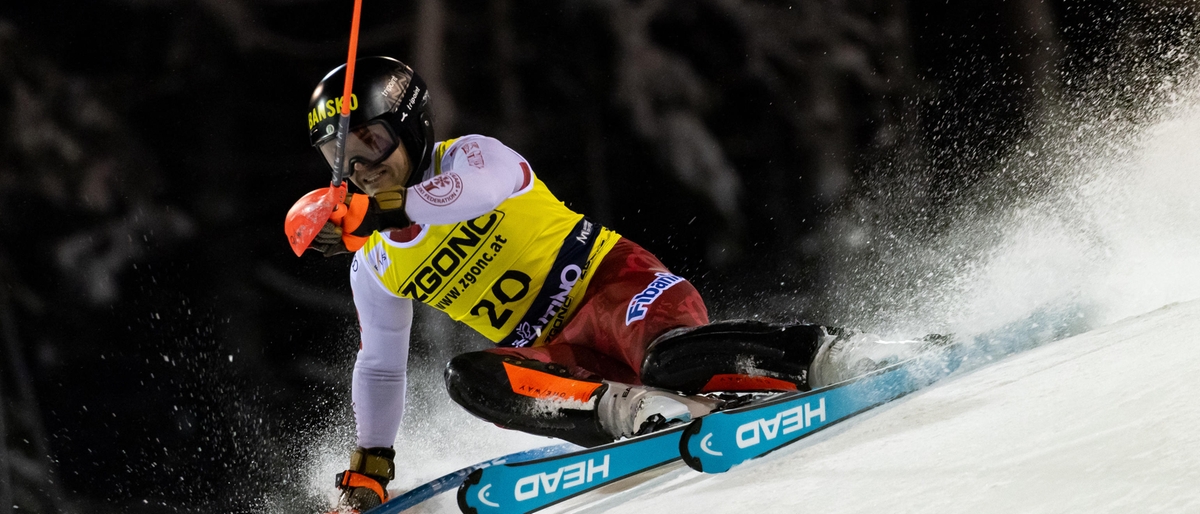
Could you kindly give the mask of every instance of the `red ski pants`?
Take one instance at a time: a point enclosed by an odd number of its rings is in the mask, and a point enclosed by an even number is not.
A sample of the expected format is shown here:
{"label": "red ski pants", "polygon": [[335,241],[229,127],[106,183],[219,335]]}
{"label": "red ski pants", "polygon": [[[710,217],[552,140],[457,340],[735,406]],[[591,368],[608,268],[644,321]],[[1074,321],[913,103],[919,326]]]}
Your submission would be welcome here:
{"label": "red ski pants", "polygon": [[547,345],[536,347],[491,349],[486,352],[564,366],[573,378],[588,380],[604,379],[631,384],[640,384],[641,367],[648,346],[656,337],[673,328],[705,325],[709,322],[707,310],[699,293],[691,283],[673,275],[655,256],[632,241],[622,238],[599,264],[578,309],[562,331]]}

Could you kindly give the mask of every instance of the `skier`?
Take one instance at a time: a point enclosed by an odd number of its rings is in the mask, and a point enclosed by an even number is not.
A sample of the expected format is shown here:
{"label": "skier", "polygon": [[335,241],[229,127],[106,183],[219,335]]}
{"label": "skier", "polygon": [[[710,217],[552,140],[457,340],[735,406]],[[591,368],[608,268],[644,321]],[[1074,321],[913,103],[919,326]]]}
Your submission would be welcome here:
{"label": "skier", "polygon": [[[834,371],[817,384],[808,371],[820,349],[825,357],[837,353],[830,330],[814,324],[777,325],[748,320],[711,322],[698,290],[637,244],[571,210],[554,197],[525,158],[495,139],[474,134],[439,142],[434,139],[427,86],[410,67],[390,57],[359,58],[343,168],[360,193],[347,194],[345,209],[338,209],[310,247],[327,256],[354,251],[350,279],[361,330],[361,345],[353,371],[352,396],[358,443],[338,481],[343,507],[366,510],[387,500],[386,485],[395,475],[393,444],[403,416],[413,299],[427,304],[472,327],[497,344],[496,348],[458,355],[446,365],[445,380],[450,397],[472,414],[503,427],[592,446],[682,423],[718,408],[721,401],[699,394],[717,391],[802,391],[838,380]],[[344,65],[328,73],[314,91],[308,113],[311,142],[332,166]]]}

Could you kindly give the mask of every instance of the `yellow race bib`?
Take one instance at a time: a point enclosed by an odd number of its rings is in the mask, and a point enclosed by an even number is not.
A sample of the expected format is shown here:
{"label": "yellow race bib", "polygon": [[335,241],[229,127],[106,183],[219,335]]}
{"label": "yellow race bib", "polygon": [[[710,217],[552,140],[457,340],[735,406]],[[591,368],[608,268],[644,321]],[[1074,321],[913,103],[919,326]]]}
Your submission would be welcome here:
{"label": "yellow race bib", "polygon": [[369,272],[374,273],[392,294],[421,301],[470,326],[493,341],[508,346],[545,345],[572,314],[585,293],[593,269],[621,236],[585,219],[558,200],[536,176],[531,187],[509,198],[484,216],[454,224],[425,226],[413,241],[398,243],[375,231],[363,247]]}

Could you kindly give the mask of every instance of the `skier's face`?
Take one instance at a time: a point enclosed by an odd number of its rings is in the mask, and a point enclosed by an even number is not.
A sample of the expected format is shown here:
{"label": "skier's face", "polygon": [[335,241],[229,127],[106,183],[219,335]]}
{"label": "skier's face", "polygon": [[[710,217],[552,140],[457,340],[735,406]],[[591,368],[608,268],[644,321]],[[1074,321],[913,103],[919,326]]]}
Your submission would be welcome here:
{"label": "skier's face", "polygon": [[411,165],[403,144],[399,143],[396,149],[385,159],[373,165],[360,162],[353,162],[353,171],[349,178],[353,184],[372,197],[380,191],[398,191],[404,186],[411,171]]}

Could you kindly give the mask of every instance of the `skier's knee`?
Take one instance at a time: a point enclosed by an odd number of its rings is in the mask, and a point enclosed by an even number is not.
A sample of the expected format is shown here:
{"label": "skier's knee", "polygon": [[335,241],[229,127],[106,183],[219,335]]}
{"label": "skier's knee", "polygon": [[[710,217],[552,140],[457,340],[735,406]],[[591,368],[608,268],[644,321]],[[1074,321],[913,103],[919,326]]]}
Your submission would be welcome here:
{"label": "skier's knee", "polygon": [[642,381],[648,385],[692,393],[720,390],[807,390],[807,370],[825,333],[819,325],[781,325],[752,320],[733,320],[669,331],[651,343],[642,367]]}

